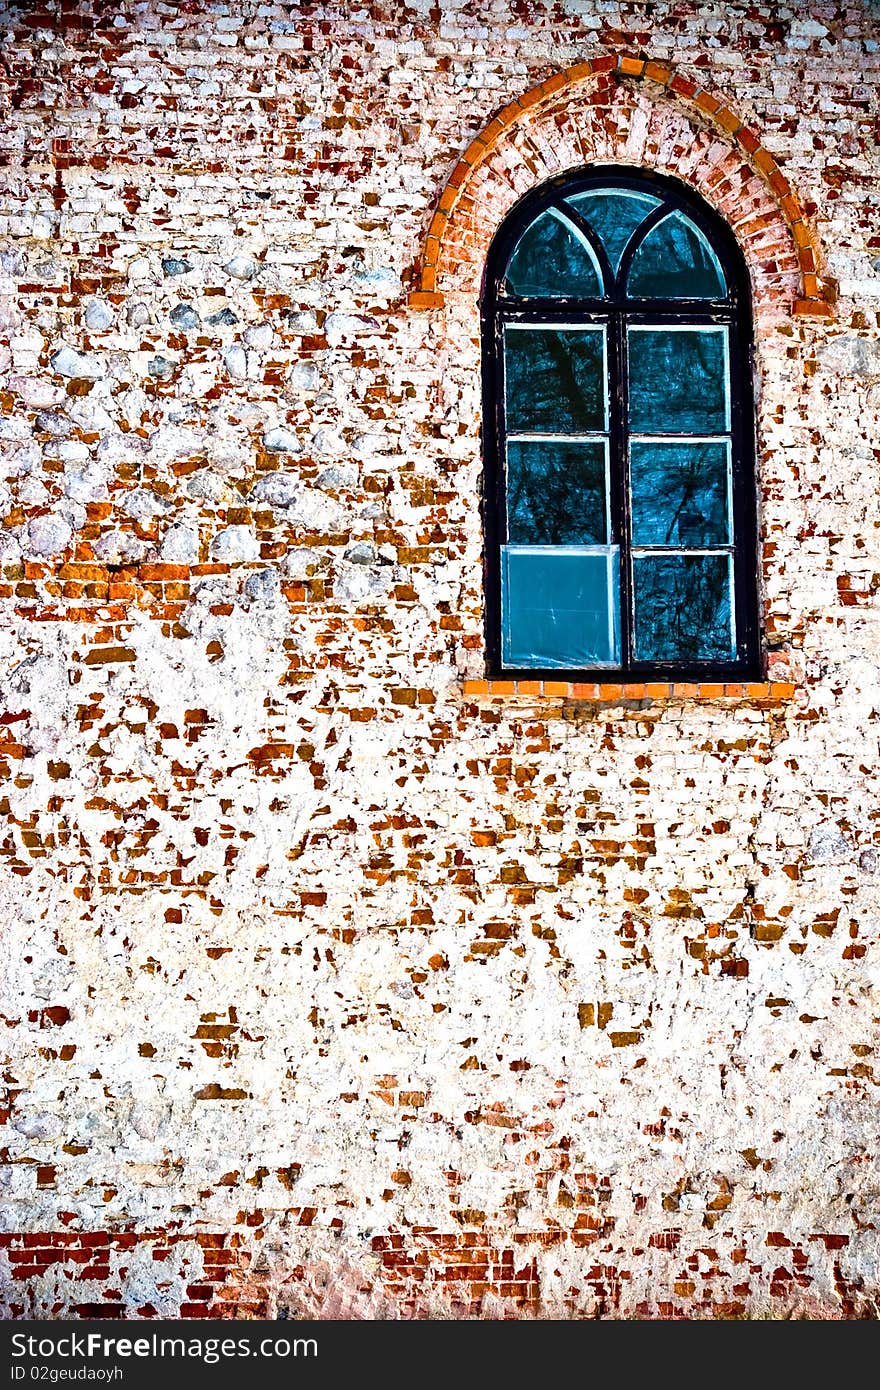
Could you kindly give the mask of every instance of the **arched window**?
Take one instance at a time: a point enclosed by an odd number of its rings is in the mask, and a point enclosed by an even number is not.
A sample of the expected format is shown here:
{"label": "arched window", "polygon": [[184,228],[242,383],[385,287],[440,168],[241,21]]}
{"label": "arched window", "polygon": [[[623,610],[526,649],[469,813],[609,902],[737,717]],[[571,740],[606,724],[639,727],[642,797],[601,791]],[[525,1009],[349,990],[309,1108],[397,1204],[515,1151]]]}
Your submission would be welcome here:
{"label": "arched window", "polygon": [[760,673],[750,302],[746,269],[733,235],[720,217],[676,179],[630,169],[605,167],[570,174],[543,185],[521,201],[498,231],[490,253],[483,297],[486,611],[490,673],[530,676],[566,671],[583,677],[757,677]]}

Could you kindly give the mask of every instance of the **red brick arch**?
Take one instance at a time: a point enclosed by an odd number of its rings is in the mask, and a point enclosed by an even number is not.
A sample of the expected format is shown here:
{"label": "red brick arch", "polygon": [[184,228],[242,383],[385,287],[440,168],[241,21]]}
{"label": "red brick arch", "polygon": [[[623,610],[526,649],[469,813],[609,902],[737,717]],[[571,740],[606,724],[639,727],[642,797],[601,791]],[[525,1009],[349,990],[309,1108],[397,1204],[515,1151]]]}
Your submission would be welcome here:
{"label": "red brick arch", "polygon": [[[505,106],[472,141],[449,176],[421,248],[410,305],[415,308],[442,308],[451,293],[477,294],[488,247],[500,221],[525,192],[566,169],[593,162],[616,162],[647,166],[676,175],[698,190],[730,223],[742,246],[752,276],[756,314],[778,319],[780,312],[830,319],[830,297],[819,276],[819,246],[793,188],[754,132],[726,103],[668,65],[613,53],[571,68],[552,77]],[[647,80],[641,93],[633,79]]]}

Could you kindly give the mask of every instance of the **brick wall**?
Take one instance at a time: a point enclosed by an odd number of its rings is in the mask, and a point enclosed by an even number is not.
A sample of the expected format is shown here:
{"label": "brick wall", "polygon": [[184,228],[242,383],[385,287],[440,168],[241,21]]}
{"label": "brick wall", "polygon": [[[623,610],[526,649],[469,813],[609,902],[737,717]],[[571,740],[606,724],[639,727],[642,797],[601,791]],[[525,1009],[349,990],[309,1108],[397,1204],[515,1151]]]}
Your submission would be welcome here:
{"label": "brick wall", "polygon": [[[0,1283],[11,1316],[869,1317],[877,1314],[876,1077],[878,610],[877,418],[880,395],[876,9],[869,4],[476,4],[78,4],[0,10],[2,65],[0,608],[0,906],[5,952]],[[765,682],[748,688],[593,688],[485,683],[482,630],[478,288],[486,246],[509,205],[551,172],[609,156],[681,174],[737,226],[755,289]]]}

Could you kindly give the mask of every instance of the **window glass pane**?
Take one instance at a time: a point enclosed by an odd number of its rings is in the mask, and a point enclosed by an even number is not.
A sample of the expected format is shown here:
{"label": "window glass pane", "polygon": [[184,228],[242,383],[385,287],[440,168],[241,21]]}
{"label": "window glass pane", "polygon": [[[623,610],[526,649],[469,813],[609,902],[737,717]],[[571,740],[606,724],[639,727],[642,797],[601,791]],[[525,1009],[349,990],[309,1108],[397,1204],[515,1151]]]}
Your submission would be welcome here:
{"label": "window glass pane", "polygon": [[565,200],[583,216],[602,241],[611,264],[616,274],[624,250],[634,232],[648,214],[660,204],[660,200],[652,195],[624,190],[593,190],[569,197]]}
{"label": "window glass pane", "polygon": [[505,334],[506,421],[508,433],[528,432],[573,433],[603,430],[606,425],[604,332],[602,328],[575,330],[541,328],[518,328],[508,325]]}
{"label": "window glass pane", "polygon": [[723,433],[729,426],[727,375],[726,329],[632,329],[628,332],[629,366],[630,426],[635,433]]}
{"label": "window glass pane", "polygon": [[565,442],[544,440],[509,441],[507,451],[507,502],[508,538],[510,542],[552,545],[577,544],[605,544],[608,539],[606,472],[606,447],[604,441]]}
{"label": "window glass pane", "polygon": [[681,443],[632,441],[630,455],[632,537],[634,545],[655,546],[699,547],[728,544],[731,540],[729,506],[729,447],[727,442],[708,442],[695,440]]}
{"label": "window glass pane", "polygon": [[633,556],[635,631],[635,653],[637,661],[732,661],[736,656],[731,607],[731,559],[729,555],[651,555]]}
{"label": "window glass pane", "polygon": [[520,238],[507,267],[506,280],[508,290],[519,296],[540,296],[601,297],[603,291],[592,248],[580,232],[569,224],[553,209],[540,215]]}
{"label": "window glass pane", "polygon": [[507,667],[576,669],[619,662],[618,559],[616,548],[597,551],[560,550],[507,546],[502,548],[502,661]]}
{"label": "window glass pane", "polygon": [[630,267],[627,285],[628,294],[635,296],[671,298],[725,298],[727,291],[724,276],[717,258],[702,234],[683,214],[674,211],[650,231],[634,256]]}

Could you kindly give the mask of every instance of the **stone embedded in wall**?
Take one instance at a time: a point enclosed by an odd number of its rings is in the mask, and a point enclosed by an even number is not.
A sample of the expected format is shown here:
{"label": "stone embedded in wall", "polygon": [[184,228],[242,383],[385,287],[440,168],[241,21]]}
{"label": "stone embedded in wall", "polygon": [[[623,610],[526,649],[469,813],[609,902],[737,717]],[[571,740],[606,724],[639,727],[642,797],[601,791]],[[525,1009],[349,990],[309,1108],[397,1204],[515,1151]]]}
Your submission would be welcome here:
{"label": "stone embedded in wall", "polygon": [[211,554],[213,559],[230,563],[256,560],[259,556],[259,544],[249,527],[242,525],[234,525],[219,531],[211,542]]}
{"label": "stone embedded in wall", "polygon": [[295,433],[283,426],[276,426],[266,431],[263,438],[264,447],[271,452],[282,453],[301,453],[301,447],[300,442]]}
{"label": "stone embedded in wall", "polygon": [[821,825],[811,833],[808,850],[812,863],[825,863],[837,860],[852,858],[853,846],[836,825]]}
{"label": "stone embedded in wall", "polygon": [[253,485],[250,496],[255,502],[265,504],[276,509],[285,509],[293,505],[300,497],[302,486],[298,477],[291,474],[278,472],[266,474]]}
{"label": "stone embedded in wall", "polygon": [[223,358],[226,369],[230,376],[236,379],[245,379],[248,375],[248,359],[247,354],[241,346],[234,344],[226,350]]}
{"label": "stone embedded in wall", "polygon": [[848,334],[833,339],[821,347],[817,354],[818,360],[823,367],[846,377],[853,377],[871,381],[880,379],[880,341],[860,335]]}
{"label": "stone embedded in wall", "polygon": [[254,277],[258,269],[256,262],[247,256],[234,256],[222,267],[227,276],[240,281],[249,281]]}
{"label": "stone embedded in wall", "polygon": [[50,363],[53,370],[61,376],[89,380],[98,380],[104,373],[104,368],[100,358],[93,354],[82,353],[63,343],[50,357]]}
{"label": "stone embedded in wall", "polygon": [[174,524],[168,528],[163,538],[159,553],[160,559],[166,562],[186,565],[198,563],[200,550],[199,536],[196,530],[182,524]]}
{"label": "stone embedded in wall", "polygon": [[62,516],[46,514],[32,518],[27,527],[27,537],[29,550],[36,558],[44,558],[58,555],[69,546],[73,533],[70,525]]}
{"label": "stone embedded in wall", "polygon": [[182,301],[176,305],[169,315],[170,322],[186,331],[196,330],[201,327],[201,319],[197,311],[189,304]]}
{"label": "stone embedded in wall", "polygon": [[110,327],[114,320],[113,309],[102,299],[92,299],[86,306],[83,318],[86,327],[93,331],[100,332]]}

